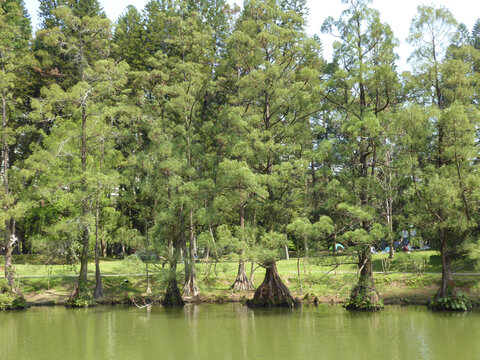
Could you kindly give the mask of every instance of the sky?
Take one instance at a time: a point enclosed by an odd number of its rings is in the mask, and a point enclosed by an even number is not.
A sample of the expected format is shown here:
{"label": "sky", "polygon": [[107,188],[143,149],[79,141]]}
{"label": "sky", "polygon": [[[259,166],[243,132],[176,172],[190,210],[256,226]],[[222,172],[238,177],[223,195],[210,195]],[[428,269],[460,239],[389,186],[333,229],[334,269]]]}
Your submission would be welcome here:
{"label": "sky", "polygon": [[[428,5],[433,1],[405,0],[396,1],[392,0],[374,0],[370,6],[380,11],[382,21],[388,23],[392,29],[395,36],[400,42],[400,46],[396,51],[399,56],[399,60],[398,65],[400,70],[408,70],[407,59],[411,51],[405,39],[408,35],[411,19],[415,16],[417,7],[423,4]],[[324,55],[326,59],[331,60],[333,38],[331,35],[321,34],[320,28],[324,20],[330,16],[337,19],[341,13],[348,5],[342,4],[341,0],[307,0],[309,11],[307,31],[311,34],[318,34],[322,42],[324,51]],[[434,4],[438,7],[443,5],[450,10],[458,22],[463,22],[470,31],[478,17],[480,19],[480,3],[475,0],[435,0]],[[140,11],[149,0],[100,0],[107,15],[114,22],[129,4],[136,6]],[[28,11],[31,17],[35,29],[38,23],[38,0],[24,0]],[[244,1],[234,0],[227,0],[230,4],[237,3],[241,5]]]}

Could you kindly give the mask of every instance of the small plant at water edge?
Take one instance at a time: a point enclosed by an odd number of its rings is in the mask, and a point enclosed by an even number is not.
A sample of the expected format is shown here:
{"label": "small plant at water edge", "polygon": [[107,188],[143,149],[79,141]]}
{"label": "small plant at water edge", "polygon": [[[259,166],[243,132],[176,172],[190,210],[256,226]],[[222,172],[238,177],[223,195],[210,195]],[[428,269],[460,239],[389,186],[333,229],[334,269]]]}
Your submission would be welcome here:
{"label": "small plant at water edge", "polygon": [[465,296],[463,293],[459,292],[448,297],[436,298],[434,297],[430,303],[429,306],[430,309],[438,311],[467,311],[472,309],[476,304]]}
{"label": "small plant at water edge", "polygon": [[72,299],[70,299],[66,302],[65,306],[69,308],[82,308],[89,307],[97,305],[96,304],[95,300],[90,296],[80,296]]}
{"label": "small plant at water edge", "polygon": [[15,294],[11,292],[2,292],[4,293],[0,293],[0,310],[6,310],[25,309],[27,308],[27,304],[23,296]]}
{"label": "small plant at water edge", "polygon": [[370,299],[369,297],[361,298],[362,297],[359,297],[355,298],[350,298],[344,303],[343,307],[347,309],[347,310],[370,311],[378,311],[384,308],[383,300],[378,300],[377,302],[373,303]]}

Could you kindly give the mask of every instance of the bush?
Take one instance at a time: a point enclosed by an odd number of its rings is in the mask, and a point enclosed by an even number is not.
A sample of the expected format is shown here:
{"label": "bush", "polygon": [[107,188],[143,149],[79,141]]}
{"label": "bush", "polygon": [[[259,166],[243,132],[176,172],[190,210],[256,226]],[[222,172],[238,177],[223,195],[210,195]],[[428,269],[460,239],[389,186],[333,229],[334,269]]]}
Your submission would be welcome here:
{"label": "bush", "polygon": [[344,303],[343,307],[347,309],[347,310],[368,311],[368,312],[373,311],[378,311],[384,308],[383,300],[379,300],[378,302],[374,303],[367,297],[364,298],[350,298]]}
{"label": "bush", "polygon": [[456,292],[454,285],[449,285],[446,292],[447,296],[439,298],[435,295],[429,304],[429,308],[433,310],[440,311],[467,311],[472,309],[476,304],[476,303],[467,298],[462,292]]}
{"label": "bush", "polygon": [[467,311],[472,309],[475,304],[470,300],[462,293],[458,292],[457,294],[453,294],[447,297],[437,298],[434,297],[428,306],[433,310],[440,311]]}
{"label": "bush", "polygon": [[27,304],[23,296],[14,294],[15,293],[7,292],[3,292],[5,293],[0,293],[0,310],[6,310],[25,309],[27,308]]}
{"label": "bush", "polygon": [[69,308],[82,308],[89,307],[97,305],[96,304],[95,300],[90,296],[88,295],[84,295],[86,296],[79,296],[72,299],[70,299],[66,302],[65,306]]}

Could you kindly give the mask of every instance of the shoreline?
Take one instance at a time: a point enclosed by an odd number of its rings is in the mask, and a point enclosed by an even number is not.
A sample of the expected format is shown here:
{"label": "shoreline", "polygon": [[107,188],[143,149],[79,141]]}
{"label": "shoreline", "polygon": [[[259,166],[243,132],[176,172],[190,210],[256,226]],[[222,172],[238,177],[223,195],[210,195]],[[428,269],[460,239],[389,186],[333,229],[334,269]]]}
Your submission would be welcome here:
{"label": "shoreline", "polygon": [[[215,295],[211,294],[207,295],[200,295],[196,297],[184,297],[183,301],[187,304],[214,304],[237,303],[244,303],[249,299],[253,298],[254,292],[243,292],[241,293]],[[133,298],[122,297],[110,298],[106,297],[96,300],[97,305],[125,305],[135,307],[142,307],[152,304],[160,304],[163,296],[144,296]],[[412,291],[409,293],[405,293],[400,296],[380,296],[386,306],[392,305],[409,306],[407,305],[422,306],[427,306],[431,296],[419,296],[418,292]],[[32,307],[55,306],[65,306],[68,299],[68,295],[52,294],[48,294],[37,294],[33,295],[29,294],[24,295],[28,308]],[[318,299],[318,304],[343,304],[347,299],[334,296],[318,296],[314,298],[310,297],[306,294],[293,293],[292,295],[299,300],[302,305],[307,304],[315,304],[315,299]],[[480,300],[480,298],[472,297],[475,300]]]}

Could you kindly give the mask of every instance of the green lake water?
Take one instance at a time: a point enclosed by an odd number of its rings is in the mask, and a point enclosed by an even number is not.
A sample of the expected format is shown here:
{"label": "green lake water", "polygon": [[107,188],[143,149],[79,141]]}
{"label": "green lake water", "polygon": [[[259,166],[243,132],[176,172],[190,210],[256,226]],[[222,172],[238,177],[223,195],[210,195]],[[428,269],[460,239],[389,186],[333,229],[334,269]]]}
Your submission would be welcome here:
{"label": "green lake water", "polygon": [[480,312],[462,314],[433,313],[422,307],[388,307],[380,313],[351,313],[338,306],[322,305],[318,307],[306,306],[300,309],[251,310],[239,304],[213,305],[204,304],[200,305],[189,305],[182,309],[168,309],[158,306],[142,309],[118,307],[101,307],[90,309],[66,309],[60,306],[33,308],[23,312],[0,312],[0,360],[106,359],[125,360],[143,359],[214,360],[243,359],[247,360],[264,359],[280,360],[323,359],[388,359],[433,359],[480,359]]}

